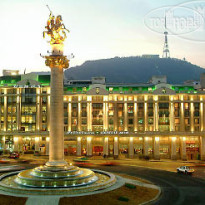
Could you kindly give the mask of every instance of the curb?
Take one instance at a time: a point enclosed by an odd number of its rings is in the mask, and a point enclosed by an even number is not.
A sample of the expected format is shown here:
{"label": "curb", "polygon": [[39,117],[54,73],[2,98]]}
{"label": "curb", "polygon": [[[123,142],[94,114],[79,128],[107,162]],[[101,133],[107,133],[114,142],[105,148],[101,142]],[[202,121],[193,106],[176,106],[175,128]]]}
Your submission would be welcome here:
{"label": "curb", "polygon": [[157,195],[152,199],[148,201],[142,203],[139,205],[143,205],[150,204],[152,202],[154,202],[158,200],[162,193],[162,192],[161,188],[157,186],[159,191]]}

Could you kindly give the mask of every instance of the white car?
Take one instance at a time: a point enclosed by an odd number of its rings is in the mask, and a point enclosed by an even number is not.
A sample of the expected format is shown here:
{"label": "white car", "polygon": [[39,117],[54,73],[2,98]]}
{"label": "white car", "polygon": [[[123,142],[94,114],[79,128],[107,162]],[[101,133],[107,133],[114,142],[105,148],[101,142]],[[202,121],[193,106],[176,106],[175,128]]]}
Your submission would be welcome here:
{"label": "white car", "polygon": [[177,173],[191,174],[193,174],[194,173],[194,169],[193,169],[188,166],[180,166],[182,167],[177,168]]}

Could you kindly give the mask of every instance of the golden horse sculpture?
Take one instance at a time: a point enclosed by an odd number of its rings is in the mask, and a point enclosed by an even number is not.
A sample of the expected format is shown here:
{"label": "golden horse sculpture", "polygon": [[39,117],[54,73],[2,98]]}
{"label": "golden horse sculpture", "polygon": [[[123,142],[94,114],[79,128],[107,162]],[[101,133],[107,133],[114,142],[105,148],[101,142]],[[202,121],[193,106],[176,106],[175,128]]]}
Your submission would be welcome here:
{"label": "golden horse sculpture", "polygon": [[45,34],[46,34],[51,37],[50,42],[51,45],[56,44],[62,44],[67,37],[65,31],[69,32],[69,30],[65,28],[65,26],[62,22],[62,17],[63,16],[59,15],[55,18],[55,17],[51,12],[49,18],[47,22],[47,26],[45,28],[48,30],[43,32],[43,36],[45,39]]}

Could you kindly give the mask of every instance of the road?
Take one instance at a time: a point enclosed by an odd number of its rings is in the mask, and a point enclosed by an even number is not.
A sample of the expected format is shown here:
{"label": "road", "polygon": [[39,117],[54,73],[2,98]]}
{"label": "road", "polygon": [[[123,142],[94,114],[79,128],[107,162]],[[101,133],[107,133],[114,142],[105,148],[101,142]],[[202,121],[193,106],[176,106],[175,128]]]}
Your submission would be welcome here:
{"label": "road", "polygon": [[102,166],[95,167],[95,168],[111,172],[121,173],[125,173],[129,175],[140,177],[148,180],[161,187],[162,191],[162,194],[159,200],[152,204],[156,204],[163,205],[163,204],[170,205],[182,205],[180,204],[192,205],[205,204],[205,180],[185,175],[166,171],[150,169],[134,166],[130,166],[122,165],[120,166],[112,166],[108,167]]}

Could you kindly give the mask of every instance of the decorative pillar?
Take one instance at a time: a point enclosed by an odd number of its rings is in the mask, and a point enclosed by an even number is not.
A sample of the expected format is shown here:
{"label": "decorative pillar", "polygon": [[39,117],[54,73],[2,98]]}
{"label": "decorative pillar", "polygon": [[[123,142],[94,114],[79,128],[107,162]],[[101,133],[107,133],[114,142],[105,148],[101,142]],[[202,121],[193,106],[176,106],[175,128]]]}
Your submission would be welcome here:
{"label": "decorative pillar", "polygon": [[81,99],[81,96],[79,96],[78,99],[79,103],[78,101],[78,131],[81,131],[81,101],[80,103]]}
{"label": "decorative pillar", "polygon": [[36,91],[37,94],[36,99],[37,97],[36,101],[37,105],[36,120],[36,130],[39,131],[40,131],[42,122],[41,115],[42,117],[40,110],[40,88],[37,88]]}
{"label": "decorative pillar", "polygon": [[5,140],[6,142],[6,137],[4,135],[2,138],[2,143],[3,153],[6,149],[6,145]]}
{"label": "decorative pillar", "polygon": [[20,88],[17,88],[17,98],[16,105],[17,109],[16,107],[17,111],[16,109],[17,124],[17,130],[21,130],[21,103],[20,92]]}
{"label": "decorative pillar", "polygon": [[144,130],[147,131],[148,131],[148,104],[145,100],[144,105]]}
{"label": "decorative pillar", "polygon": [[[127,102],[124,102],[124,131],[128,131],[128,111]],[[127,101],[127,99],[125,96],[125,101]]]}
{"label": "decorative pillar", "polygon": [[77,137],[77,156],[81,156],[81,140],[82,138],[81,137]]}
{"label": "decorative pillar", "polygon": [[104,143],[103,150],[103,154],[104,156],[108,156],[109,154],[108,143],[108,139],[109,141],[108,137],[104,137]]}
{"label": "decorative pillar", "polygon": [[129,150],[128,148],[129,154],[129,158],[133,158],[134,156],[134,148],[133,141],[133,137],[130,137],[129,140]]}
{"label": "decorative pillar", "polygon": [[46,148],[45,146],[46,150],[46,155],[49,155],[49,137],[46,137]]}
{"label": "decorative pillar", "polygon": [[190,112],[191,110],[190,117],[190,121],[191,129],[190,129],[192,133],[194,130],[194,104],[192,101],[190,104]]}
{"label": "decorative pillar", "polygon": [[[184,104],[185,103],[181,102],[180,111],[180,131],[183,131],[181,132],[185,131],[184,117]],[[183,96],[181,96],[181,101],[183,101]]]}
{"label": "decorative pillar", "polygon": [[8,105],[7,107],[8,99],[6,95],[7,95],[7,89],[4,89],[4,96],[5,94],[4,99],[4,131],[7,131],[7,109]]}
{"label": "decorative pillar", "polygon": [[146,156],[150,155],[149,154],[148,152],[149,142],[149,137],[144,137],[143,151],[143,155]]}
{"label": "decorative pillar", "polygon": [[19,138],[17,137],[13,137],[14,144],[14,148],[13,151],[15,152],[19,152]]}
{"label": "decorative pillar", "polygon": [[118,158],[119,152],[119,141],[118,137],[114,137],[114,158]]}
{"label": "decorative pillar", "polygon": [[172,133],[175,129],[174,113],[174,104],[171,100],[170,107],[170,130]]}
{"label": "decorative pillar", "polygon": [[87,156],[90,157],[92,156],[92,137],[87,137]]}
{"label": "decorative pillar", "polygon": [[[203,110],[204,106],[203,108],[203,102],[201,102],[200,105],[200,130],[203,131],[204,131],[204,119],[203,115],[204,109]],[[200,99],[203,100],[203,99],[204,98]]]}
{"label": "decorative pillar", "polygon": [[187,160],[186,153],[186,137],[181,137],[181,145],[180,149],[181,153],[181,160],[186,161]]}
{"label": "decorative pillar", "polygon": [[107,103],[108,99],[108,96],[104,96],[103,109],[103,130],[106,131],[108,130],[108,101]]}
{"label": "decorative pillar", "polygon": [[[158,113],[158,104],[156,101],[154,104],[154,131],[158,131],[158,118],[159,120]],[[158,99],[157,95],[156,98],[157,99]]]}
{"label": "decorative pillar", "polygon": [[137,103],[134,103],[134,131],[137,131],[138,130],[137,126],[138,126],[137,111]]}
{"label": "decorative pillar", "polygon": [[21,152],[22,154],[23,150],[23,137],[22,136],[18,136],[19,146],[19,152]]}
{"label": "decorative pillar", "polygon": [[205,130],[205,103],[203,103],[203,110],[201,114],[202,115],[203,123],[203,130]]}
{"label": "decorative pillar", "polygon": [[114,131],[117,131],[118,129],[118,110],[117,103],[114,103]]}
{"label": "decorative pillar", "polygon": [[160,147],[160,138],[158,137],[154,137],[154,158],[155,160],[159,160],[160,158],[160,149],[159,151]]}
{"label": "decorative pillar", "polygon": [[176,152],[176,137],[172,137],[171,140],[171,158],[172,160],[176,160],[177,159]]}
{"label": "decorative pillar", "polygon": [[205,136],[201,136],[200,139],[200,152],[201,160],[205,160]]}
{"label": "decorative pillar", "polygon": [[35,137],[35,151],[40,151],[40,137]]}
{"label": "decorative pillar", "polygon": [[[72,106],[70,101],[68,104],[68,131],[71,131],[72,121]],[[70,99],[71,101],[71,98]]]}
{"label": "decorative pillar", "polygon": [[92,98],[93,97],[89,96],[87,98],[87,123],[88,129],[87,127],[88,131],[92,131]]}
{"label": "decorative pillar", "polygon": [[47,97],[47,106],[46,110],[47,116],[47,130],[50,131],[50,89],[48,89],[48,93],[49,95]]}

